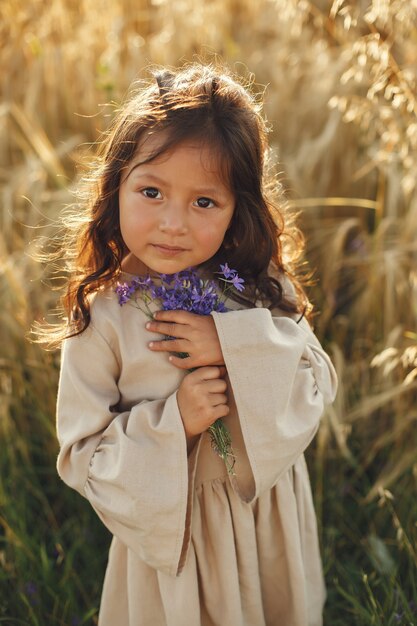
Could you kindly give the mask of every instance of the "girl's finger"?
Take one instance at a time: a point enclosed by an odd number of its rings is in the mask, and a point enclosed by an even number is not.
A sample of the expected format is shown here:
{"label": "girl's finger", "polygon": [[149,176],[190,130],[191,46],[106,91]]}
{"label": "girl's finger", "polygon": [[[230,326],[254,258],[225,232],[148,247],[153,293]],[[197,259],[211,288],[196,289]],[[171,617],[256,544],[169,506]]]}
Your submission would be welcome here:
{"label": "girl's finger", "polygon": [[227,405],[227,400],[228,402],[227,396],[224,394],[210,394],[210,402],[214,408],[215,407],[221,405]]}
{"label": "girl's finger", "polygon": [[164,322],[150,321],[146,323],[145,327],[148,331],[178,338],[185,338],[184,332],[187,327],[186,325],[182,324]]}
{"label": "girl's finger", "polygon": [[182,358],[176,355],[170,355],[169,358],[170,363],[176,367],[183,370],[189,370],[193,368],[192,361],[190,357],[188,357]]}
{"label": "girl's finger", "polygon": [[225,393],[227,389],[227,385],[226,381],[222,378],[215,378],[217,379],[210,380],[206,380],[205,383],[207,391],[211,394],[223,394]]}
{"label": "girl's finger", "polygon": [[180,324],[190,324],[194,318],[202,317],[187,311],[179,310],[161,310],[154,313],[154,318],[156,321],[167,322],[172,322]]}
{"label": "girl's finger", "polygon": [[[169,360],[172,365],[180,369],[185,370],[191,370],[195,368],[199,370],[204,369],[199,366],[198,360],[191,354],[187,353],[187,347],[188,346],[184,345],[184,350],[175,350],[175,352],[181,352],[188,355],[187,357],[180,357],[176,354],[172,354],[169,356]],[[218,365],[220,366],[207,366],[216,368],[221,372],[214,378],[223,378],[226,374],[226,367]]]}
{"label": "girl's finger", "polygon": [[[205,381],[218,379],[224,377],[226,373],[226,368],[223,366],[205,366],[203,367],[199,367],[188,375],[191,376],[195,379],[195,382],[201,381]],[[186,361],[186,359],[183,360]]]}
{"label": "girl's finger", "polygon": [[214,416],[213,423],[218,419],[226,416],[229,414],[230,410],[229,406],[226,404],[222,404],[217,406],[213,409]]}
{"label": "girl's finger", "polygon": [[219,372],[219,374],[218,378],[224,378],[226,376],[227,372],[227,370],[225,366],[223,364],[222,366],[218,366],[217,368]]}
{"label": "girl's finger", "polygon": [[185,340],[175,339],[170,340],[163,340],[151,341],[148,345],[149,349],[156,352],[171,352],[175,353],[188,354],[189,343]]}

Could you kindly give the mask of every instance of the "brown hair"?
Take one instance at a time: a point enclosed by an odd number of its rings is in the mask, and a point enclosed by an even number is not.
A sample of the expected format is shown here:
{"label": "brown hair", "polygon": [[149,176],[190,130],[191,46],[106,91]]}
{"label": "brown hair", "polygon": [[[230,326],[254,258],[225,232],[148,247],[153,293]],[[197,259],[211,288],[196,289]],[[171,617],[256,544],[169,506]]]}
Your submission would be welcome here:
{"label": "brown hair", "polygon": [[[114,282],[120,273],[122,261],[127,251],[120,232],[118,197],[121,177],[136,153],[139,142],[146,133],[164,132],[165,142],[147,159],[150,161],[186,139],[195,138],[216,151],[220,161],[222,173],[235,196],[236,204],[231,225],[218,252],[203,265],[214,272],[225,261],[246,280],[245,298],[253,303],[258,300],[271,308],[278,306],[288,312],[303,313],[308,303],[298,280],[291,273],[302,251],[303,241],[298,229],[284,220],[283,204],[278,209],[280,185],[269,176],[267,158],[268,153],[267,128],[256,98],[223,68],[196,63],[172,70],[158,69],[152,71],[152,79],[135,86],[133,93],[114,120],[98,151],[98,164],[88,180],[88,194],[82,206],[73,211],[70,228],[63,246],[67,261],[68,280],[62,303],[66,320],[50,342],[55,344],[64,338],[82,333],[90,323],[89,295]],[[295,288],[295,295],[285,295],[281,281],[288,274]]]}

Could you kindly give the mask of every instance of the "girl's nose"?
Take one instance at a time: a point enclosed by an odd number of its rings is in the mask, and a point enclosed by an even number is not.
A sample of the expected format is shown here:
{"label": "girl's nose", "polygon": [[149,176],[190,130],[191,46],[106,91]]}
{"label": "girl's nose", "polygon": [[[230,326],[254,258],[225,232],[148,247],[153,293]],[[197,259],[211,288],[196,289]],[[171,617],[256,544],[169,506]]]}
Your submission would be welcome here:
{"label": "girl's nose", "polygon": [[185,234],[187,231],[186,220],[184,212],[177,204],[172,203],[168,206],[165,206],[160,219],[159,228],[161,232],[178,235]]}

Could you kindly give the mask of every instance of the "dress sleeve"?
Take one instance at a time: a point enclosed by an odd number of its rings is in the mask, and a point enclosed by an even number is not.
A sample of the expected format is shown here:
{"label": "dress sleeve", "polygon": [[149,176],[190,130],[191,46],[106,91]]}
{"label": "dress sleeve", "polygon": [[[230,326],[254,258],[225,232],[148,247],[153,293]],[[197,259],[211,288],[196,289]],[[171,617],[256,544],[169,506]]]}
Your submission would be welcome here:
{"label": "dress sleeve", "polygon": [[[269,309],[257,308],[223,313],[212,313],[220,340],[233,396],[231,405],[236,407],[241,438],[243,444],[233,448],[236,457],[235,474],[232,480],[236,490],[245,501],[250,501],[271,488],[285,471],[291,467],[308,446],[315,434],[325,405],[333,401],[336,393],[337,383],[336,373],[330,360],[305,320],[298,324],[289,317],[273,317]],[[232,435],[237,424],[230,422]]]}
{"label": "dress sleeve", "polygon": [[64,341],[57,407],[57,429],[60,448],[57,465],[59,475],[70,486],[87,498],[107,528],[150,566],[173,576],[178,575],[183,567],[190,538],[191,494],[196,452],[187,460],[186,440],[175,393],[164,400],[144,401],[132,407],[130,411],[118,412],[116,408],[120,400],[117,382],[120,367],[114,353],[103,337],[90,326],[82,335]]}

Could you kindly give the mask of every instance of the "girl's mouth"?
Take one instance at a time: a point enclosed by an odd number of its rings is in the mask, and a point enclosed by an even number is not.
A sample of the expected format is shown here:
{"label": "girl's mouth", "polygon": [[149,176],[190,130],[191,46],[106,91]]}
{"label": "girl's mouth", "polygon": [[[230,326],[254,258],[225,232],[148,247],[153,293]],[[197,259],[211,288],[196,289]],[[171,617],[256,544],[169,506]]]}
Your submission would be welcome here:
{"label": "girl's mouth", "polygon": [[152,247],[158,251],[160,253],[166,256],[174,256],[186,251],[185,249],[177,246],[171,246],[163,244],[152,244]]}

